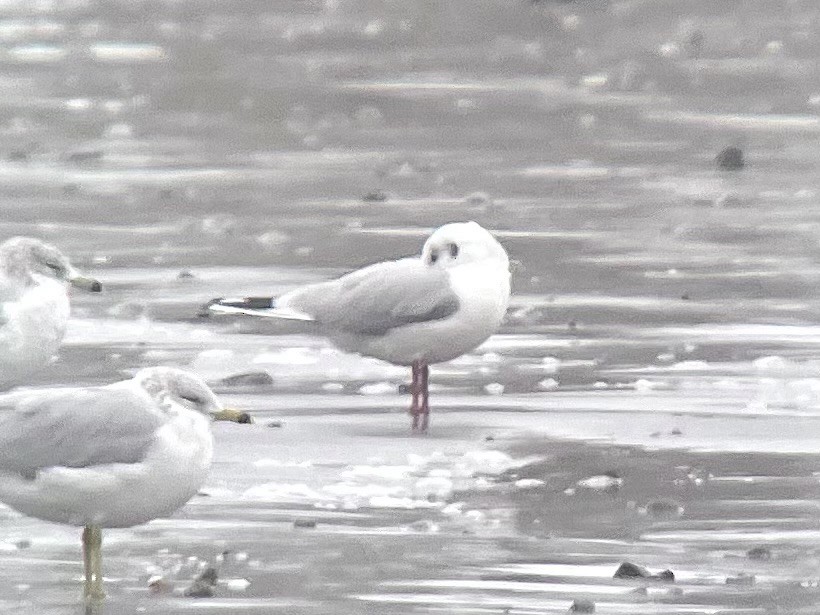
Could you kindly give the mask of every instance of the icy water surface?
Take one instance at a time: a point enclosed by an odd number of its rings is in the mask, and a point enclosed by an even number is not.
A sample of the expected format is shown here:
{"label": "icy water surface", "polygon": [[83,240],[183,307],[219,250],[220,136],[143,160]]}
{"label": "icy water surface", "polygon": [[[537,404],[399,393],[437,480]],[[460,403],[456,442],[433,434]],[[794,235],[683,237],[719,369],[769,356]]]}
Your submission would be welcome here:
{"label": "icy water surface", "polygon": [[[820,603],[820,458],[820,338],[818,293],[818,9],[812,2],[512,1],[351,0],[263,2],[0,2],[0,236],[35,234],[55,242],[106,286],[102,296],[74,295],[74,317],[60,358],[31,381],[30,387],[114,382],[142,366],[172,363],[207,376],[227,402],[253,413],[252,426],[218,424],[214,469],[201,494],[170,519],[105,534],[106,613],[564,614],[575,600],[592,600],[598,613],[815,613]],[[513,258],[513,302],[501,332],[472,354],[432,369],[432,433],[420,438],[409,434],[407,370],[345,354],[289,325],[197,318],[200,304],[215,296],[282,292],[377,260],[415,253],[432,227],[471,218],[494,230]],[[80,613],[79,530],[32,521],[3,508],[0,512],[0,610],[5,613]],[[219,568],[213,597],[182,595],[207,562]],[[612,579],[625,560],[676,579]],[[715,157],[727,145],[744,149],[745,169],[719,170]],[[222,379],[242,373],[256,376],[243,384]]]}

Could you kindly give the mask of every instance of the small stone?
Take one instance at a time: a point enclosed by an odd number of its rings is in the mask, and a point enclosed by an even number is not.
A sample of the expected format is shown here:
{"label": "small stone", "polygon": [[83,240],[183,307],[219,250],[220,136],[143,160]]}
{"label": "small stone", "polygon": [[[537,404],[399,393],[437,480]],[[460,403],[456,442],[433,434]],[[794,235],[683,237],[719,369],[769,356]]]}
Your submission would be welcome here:
{"label": "small stone", "polygon": [[647,513],[652,516],[655,517],[667,518],[680,516],[683,512],[683,506],[672,500],[657,500],[649,503],[646,507]]}
{"label": "small stone", "polygon": [[369,192],[362,196],[362,201],[367,202],[385,202],[388,198],[388,194],[381,190],[375,190],[370,192]]}
{"label": "small stone", "polygon": [[184,590],[183,595],[187,597],[198,598],[206,598],[214,596],[214,586],[208,583],[196,579],[192,584]]}
{"label": "small stone", "polygon": [[572,613],[595,613],[595,605],[592,601],[584,599],[575,599],[567,612]]}
{"label": "small stone", "polygon": [[236,374],[222,379],[219,384],[226,386],[270,386],[274,384],[274,380],[270,374],[264,371],[251,372]]}
{"label": "small stone", "polygon": [[641,566],[628,562],[623,562],[616,571],[613,576],[614,579],[625,579],[644,578],[648,578],[651,576],[647,569]]}
{"label": "small stone", "polygon": [[739,148],[734,146],[730,146],[723,149],[718,155],[716,159],[716,163],[721,170],[730,170],[734,171],[743,169],[745,165],[743,151]]}
{"label": "small stone", "polygon": [[250,581],[244,578],[237,579],[232,579],[228,580],[226,584],[227,588],[231,591],[245,591],[250,585]]}
{"label": "small stone", "polygon": [[14,543],[17,548],[23,550],[21,549],[26,549],[31,547],[32,543],[30,539],[23,539],[19,540]]}
{"label": "small stone", "polygon": [[316,520],[306,519],[298,519],[294,521],[294,527],[299,528],[316,528],[317,524]]}
{"label": "small stone", "polygon": [[670,582],[675,583],[675,576],[672,570],[666,569],[656,575],[652,575],[651,579],[652,578],[661,581],[666,582]]}
{"label": "small stone", "polygon": [[744,573],[741,573],[733,577],[726,577],[726,585],[745,586],[752,586],[756,583],[755,575],[752,575]]}
{"label": "small stone", "polygon": [[492,435],[488,435],[486,436],[485,437],[485,441],[491,442],[495,440],[495,437]]}
{"label": "small stone", "polygon": [[758,560],[768,560],[772,558],[772,554],[771,550],[767,547],[763,546],[758,546],[760,547],[755,547],[749,550],[746,554],[749,559]]}
{"label": "small stone", "polygon": [[267,424],[267,427],[272,428],[281,428],[284,426],[283,425],[282,421],[272,421]]}
{"label": "small stone", "polygon": [[177,276],[178,279],[192,279],[196,277],[190,270],[181,270]]}
{"label": "small stone", "polygon": [[218,578],[218,574],[215,568],[209,565],[195,580],[212,585],[216,585]]}
{"label": "small stone", "polygon": [[670,435],[676,436],[680,436],[684,434],[683,433],[681,429],[676,427],[677,428],[673,428],[670,432]]}

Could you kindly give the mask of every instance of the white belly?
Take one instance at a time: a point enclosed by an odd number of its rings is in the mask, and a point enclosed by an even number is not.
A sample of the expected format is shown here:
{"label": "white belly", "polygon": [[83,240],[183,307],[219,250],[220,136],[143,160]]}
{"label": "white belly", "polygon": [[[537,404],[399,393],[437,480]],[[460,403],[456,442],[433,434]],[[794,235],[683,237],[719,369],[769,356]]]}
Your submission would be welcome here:
{"label": "white belly", "polygon": [[65,333],[70,311],[69,301],[64,285],[55,281],[46,281],[33,287],[22,296],[19,301],[7,303],[4,312],[6,321],[0,329],[0,388],[12,386],[50,362],[58,350]]}
{"label": "white belly", "polygon": [[198,413],[186,410],[158,430],[156,440],[142,462],[129,464],[108,464],[82,468],[53,467],[39,472],[35,479],[27,480],[19,475],[0,475],[0,499],[13,508],[27,515],[54,522],[81,526],[94,524],[103,527],[127,527],[170,515],[196,494],[207,476],[213,453],[213,441],[208,418]]}
{"label": "white belly", "polygon": [[454,315],[443,319],[408,325],[393,329],[381,336],[363,336],[335,335],[332,340],[341,348],[400,365],[410,365],[413,361],[422,360],[428,363],[436,363],[451,360],[477,347],[493,334],[501,323],[505,314],[510,294],[509,272],[505,269],[494,271],[466,266],[458,268],[451,276],[450,282],[460,299],[459,309]]}

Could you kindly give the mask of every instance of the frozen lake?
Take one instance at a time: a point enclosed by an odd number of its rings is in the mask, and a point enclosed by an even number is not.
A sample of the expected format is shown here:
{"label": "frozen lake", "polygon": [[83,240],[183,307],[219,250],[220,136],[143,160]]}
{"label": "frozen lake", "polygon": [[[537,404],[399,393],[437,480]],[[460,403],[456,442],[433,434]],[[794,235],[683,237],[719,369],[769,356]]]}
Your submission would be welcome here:
{"label": "frozen lake", "polygon": [[[812,2],[710,2],[433,0],[172,1],[0,2],[0,238],[29,233],[54,242],[104,285],[103,295],[74,295],[74,315],[60,359],[32,380],[31,387],[112,382],[145,365],[167,364],[190,368],[216,383],[236,373],[269,373],[268,384],[215,386],[225,401],[252,413],[254,425],[216,424],[217,458],[203,492],[172,518],[105,534],[106,613],[565,614],[575,599],[593,600],[599,613],[816,613],[820,542],[820,294],[818,23],[820,11]],[[513,260],[513,302],[500,332],[472,354],[431,369],[431,433],[412,437],[406,415],[408,370],[335,351],[326,341],[280,324],[197,318],[198,306],[214,296],[277,293],[373,262],[417,252],[432,227],[467,218],[495,231]],[[80,530],[31,520],[0,507],[0,610],[5,613],[80,613]],[[203,561],[217,564],[220,580],[210,599],[182,596]],[[623,561],[675,573],[675,583],[611,578]],[[728,145],[743,148],[745,169],[720,170],[715,157]]]}

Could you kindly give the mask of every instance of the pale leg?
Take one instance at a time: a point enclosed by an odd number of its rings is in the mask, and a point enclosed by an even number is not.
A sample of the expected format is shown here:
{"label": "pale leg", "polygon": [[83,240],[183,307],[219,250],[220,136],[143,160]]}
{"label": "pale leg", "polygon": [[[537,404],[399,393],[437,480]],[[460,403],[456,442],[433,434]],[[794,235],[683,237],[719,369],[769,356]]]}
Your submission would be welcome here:
{"label": "pale leg", "polygon": [[85,587],[85,598],[87,604],[93,604],[101,602],[105,595],[103,589],[101,553],[102,531],[100,527],[94,526],[86,526],[83,533],[84,553],[84,563],[86,572]]}

